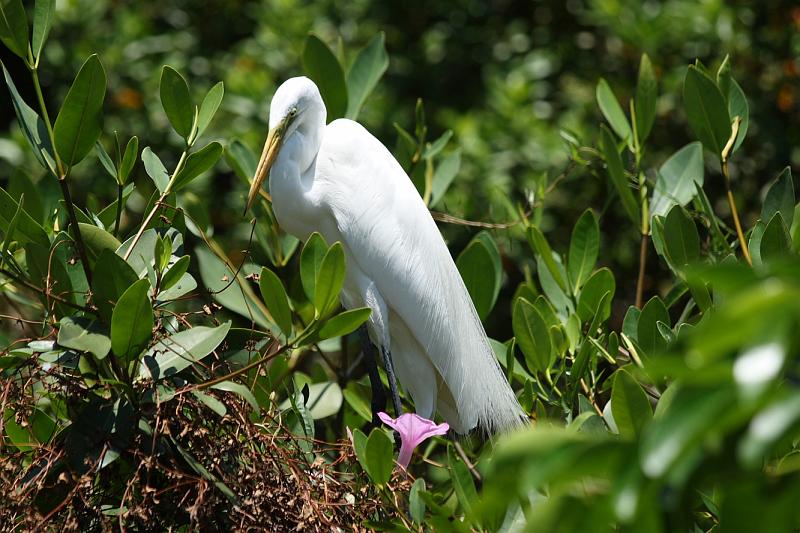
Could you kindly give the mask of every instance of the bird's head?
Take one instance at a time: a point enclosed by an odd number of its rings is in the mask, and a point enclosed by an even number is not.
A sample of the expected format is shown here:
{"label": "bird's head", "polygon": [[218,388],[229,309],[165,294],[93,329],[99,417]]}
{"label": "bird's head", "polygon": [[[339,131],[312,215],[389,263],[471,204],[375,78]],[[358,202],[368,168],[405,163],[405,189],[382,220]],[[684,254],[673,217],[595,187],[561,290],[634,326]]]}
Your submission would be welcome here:
{"label": "bird's head", "polygon": [[324,114],[324,105],[316,84],[307,77],[295,77],[287,80],[277,89],[270,106],[269,127],[267,138],[262,153],[248,196],[246,210],[250,208],[263,182],[269,174],[270,169],[275,161],[283,143],[304,121],[305,116],[314,110],[318,111],[321,104]]}

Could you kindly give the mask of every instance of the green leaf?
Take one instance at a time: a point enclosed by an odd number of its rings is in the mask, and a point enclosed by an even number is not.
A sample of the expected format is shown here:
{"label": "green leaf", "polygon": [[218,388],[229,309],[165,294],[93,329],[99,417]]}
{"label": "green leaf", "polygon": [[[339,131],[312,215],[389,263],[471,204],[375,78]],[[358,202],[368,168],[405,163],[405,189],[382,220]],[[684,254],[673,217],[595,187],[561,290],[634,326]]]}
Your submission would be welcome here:
{"label": "green leaf", "polygon": [[480,319],[485,320],[495,303],[500,290],[501,284],[502,267],[499,252],[496,245],[490,235],[484,231],[473,239],[457,258],[456,265],[467,288]]}
{"label": "green leaf", "polygon": [[454,453],[451,446],[448,446],[448,466],[450,471],[450,475],[458,501],[466,516],[471,521],[475,521],[475,505],[478,501],[478,496],[472,476],[468,468]]}
{"label": "green leaf", "polygon": [[79,222],[78,224],[84,244],[85,244],[91,260],[96,259],[105,249],[113,252],[118,249],[121,244],[113,235],[95,225],[82,223]]}
{"label": "green leaf", "polygon": [[601,78],[598,83],[596,89],[596,98],[602,113],[618,137],[630,143],[632,138],[631,129],[628,120],[619,103],[605,79]]}
{"label": "green leaf", "polygon": [[190,261],[190,256],[184,255],[177,260],[164,274],[161,280],[160,290],[163,292],[174,286],[187,272]]}
{"label": "green leaf", "polygon": [[228,266],[205,246],[199,246],[194,249],[203,283],[212,294],[212,298],[225,308],[237,313],[263,327],[277,332],[277,326],[273,324],[259,306],[256,295],[247,281],[243,279],[241,275],[235,279],[235,270]]}
{"label": "green leaf", "polygon": [[443,198],[446,192],[459,171],[461,164],[461,149],[456,149],[445,157],[436,167],[431,182],[431,195],[429,207],[435,207]]}
{"label": "green leaf", "polygon": [[114,308],[111,323],[111,342],[113,352],[125,362],[133,361],[148,345],[152,337],[152,330],[154,323],[153,309],[148,294],[150,287],[148,279],[143,279],[134,283],[122,294]]}
{"label": "green leaf", "polygon": [[340,410],[343,399],[343,395],[338,383],[331,381],[316,383],[308,383],[308,400],[305,406],[308,410],[310,415],[315,421],[336,414]]}
{"label": "green leaf", "polygon": [[739,116],[741,120],[737,134],[737,137],[732,150],[732,153],[736,151],[745,139],[749,124],[749,106],[745,95],[739,84],[735,80],[731,79],[731,83],[728,94],[728,111],[731,118]]}
{"label": "green leaf", "polygon": [[207,128],[217,111],[222,101],[224,94],[224,84],[220,81],[210,89],[204,98],[201,104],[198,115],[198,128],[196,137],[199,137]]}
{"label": "green leaf", "polygon": [[633,223],[638,227],[641,222],[639,211],[639,205],[633,195],[624,171],[623,163],[611,133],[603,126],[601,129],[601,147],[607,167],[608,173],[615,188],[619,195],[626,213]]}
{"label": "green leaf", "polygon": [[250,148],[237,139],[230,143],[225,151],[225,159],[238,177],[247,182],[252,179],[255,173],[258,162],[256,156]]}
{"label": "green leaf", "polygon": [[792,176],[790,167],[786,167],[779,175],[769,189],[764,201],[760,217],[762,221],[770,221],[776,213],[780,212],[787,227],[791,227],[793,222],[795,206],[795,195]]}
{"label": "green leaf", "polygon": [[[596,315],[600,315],[600,320],[603,321],[609,317],[611,312],[611,301],[615,293],[615,280],[612,271],[604,266],[592,274],[586,282],[580,292],[578,302],[577,313],[580,319],[584,322],[588,322]],[[606,293],[610,293],[610,295],[606,300],[603,309],[597,309]]]}
{"label": "green leaf", "polygon": [[118,171],[114,163],[102,143],[98,140],[95,144],[95,151],[99,161],[108,174],[116,180],[118,177]]}
{"label": "green leaf", "polygon": [[357,414],[366,421],[371,421],[372,417],[370,406],[365,398],[359,391],[358,385],[350,382],[342,392],[347,404],[350,405]]}
{"label": "green leaf", "polygon": [[103,250],[99,254],[95,264],[92,280],[93,301],[107,324],[111,322],[113,309],[122,294],[132,285],[137,282],[138,278],[136,274],[129,264],[113,251]]}
{"label": "green leaf", "polygon": [[213,385],[210,388],[223,391],[235,393],[242,397],[253,409],[256,413],[260,413],[260,407],[255,397],[250,389],[244,385],[228,381],[224,381]]}
{"label": "green leaf", "polygon": [[21,0],[2,0],[0,3],[0,40],[15,54],[27,62],[29,44],[28,41],[29,37],[28,20]]}
{"label": "green leaf", "polygon": [[194,111],[189,92],[188,86],[183,76],[170,66],[165,65],[162,70],[160,81],[160,97],[163,108],[171,125],[178,134],[186,140],[191,134],[194,120]]}
{"label": "green leaf", "polygon": [[319,89],[327,111],[327,117],[329,122],[338,118],[344,117],[348,106],[348,92],[342,68],[332,51],[320,38],[313,34],[309,34],[305,42],[302,58],[304,68],[309,77],[315,82]]}
{"label": "green leaf", "polygon": [[101,134],[103,115],[102,111],[106,88],[106,73],[97,55],[93,54],[84,63],[66,96],[54,125],[55,148],[62,162],[69,167],[73,166],[84,158],[92,148]]}
{"label": "green leaf", "polygon": [[64,317],[60,321],[57,343],[61,346],[80,351],[90,352],[99,359],[104,359],[111,349],[111,341],[108,336],[100,332],[95,323],[85,319],[69,317]]}
{"label": "green leaf", "polygon": [[264,266],[261,271],[259,284],[261,295],[265,303],[275,322],[281,330],[287,339],[291,336],[292,330],[292,316],[287,295],[283,284],[278,276],[274,272]]}
{"label": "green leaf", "polygon": [[345,311],[329,319],[323,324],[318,333],[320,340],[343,336],[352,332],[368,320],[371,314],[371,309],[366,307]]}
{"label": "green leaf", "polygon": [[596,217],[591,209],[587,209],[578,220],[573,229],[570,244],[568,260],[568,276],[572,285],[572,293],[577,294],[579,289],[592,272],[598,256],[600,235],[598,222]]}
{"label": "green leaf", "polygon": [[743,463],[752,469],[760,468],[772,448],[784,438],[797,423],[800,418],[800,395],[793,394],[772,403],[758,413],[754,417],[744,438],[739,441],[738,456]]}
{"label": "green leaf", "polygon": [[655,216],[665,216],[673,205],[686,206],[697,194],[698,187],[702,186],[704,181],[704,172],[702,144],[696,141],[688,144],[676,152],[662,164],[658,171],[658,177],[654,189],[650,207],[651,218]]}
{"label": "green leaf", "polygon": [[647,55],[643,54],[641,58],[634,106],[636,115],[636,127],[639,143],[641,146],[647,138],[652,128],[654,122],[656,110],[657,88],[657,84],[651,61]]}
{"label": "green leaf", "polygon": [[166,191],[169,180],[169,175],[165,167],[158,156],[148,146],[142,151],[141,158],[145,168],[146,173],[150,176],[160,193],[164,193]]}
{"label": "green leaf", "polygon": [[553,279],[562,291],[566,291],[567,287],[560,270],[553,257],[553,253],[546,239],[538,227],[534,226],[529,226],[527,233],[527,239],[531,247],[543,261]]}
{"label": "green leaf", "polygon": [[55,17],[55,0],[36,0],[34,10],[32,39],[31,47],[34,59],[34,64],[38,65],[43,47],[46,40]]}
{"label": "green leaf", "polygon": [[422,157],[424,159],[431,159],[440,153],[445,147],[453,135],[453,131],[448,129],[435,141],[432,143],[428,143],[428,144],[423,152]]}
{"label": "green leaf", "polygon": [[345,273],[345,262],[344,251],[341,243],[336,242],[327,251],[321,262],[316,276],[313,302],[318,316],[321,316],[328,312],[336,303],[344,281]]}
{"label": "green leaf", "polygon": [[118,175],[118,183],[122,185],[126,184],[135,164],[138,153],[138,136],[132,136],[128,143],[127,143],[123,158],[120,165]]}
{"label": "green leaf", "polygon": [[645,305],[642,309],[637,324],[637,339],[638,343],[644,352],[648,355],[653,355],[663,351],[666,347],[666,342],[660,332],[658,331],[657,322],[662,322],[668,325],[671,325],[669,314],[666,307],[663,302],[658,296],[653,296]]}
{"label": "green leaf", "polygon": [[189,155],[183,167],[175,178],[171,188],[171,192],[176,192],[188,184],[198,176],[212,168],[222,156],[223,148],[219,142],[213,141],[201,149]]}
{"label": "green leaf", "polygon": [[611,398],[613,418],[622,437],[633,439],[641,436],[643,430],[653,417],[653,411],[644,391],[632,376],[624,368],[617,371],[614,378]]}
{"label": "green leaf", "polygon": [[198,390],[191,390],[192,394],[200,401],[219,416],[224,417],[227,413],[227,408],[221,401],[214,397]]}
{"label": "green leaf", "polygon": [[689,66],[685,77],[683,93],[685,109],[688,123],[695,135],[707,149],[719,157],[731,134],[731,122],[724,97],[713,80],[694,66]]}
{"label": "green leaf", "polygon": [[426,491],[426,486],[424,478],[420,477],[414,481],[411,487],[409,495],[409,512],[411,517],[415,524],[421,525],[424,522],[426,507],[424,500],[420,496],[420,491]]}
{"label": "green leaf", "polygon": [[8,251],[20,219],[23,212],[24,198],[24,194],[22,194],[19,199],[19,204],[7,228],[5,237],[2,244],[2,249],[0,249],[0,266],[4,263]]}
{"label": "green leaf", "polygon": [[523,298],[519,298],[516,303],[512,315],[512,326],[516,340],[525,357],[530,372],[545,371],[550,364],[552,348],[548,327],[541,315],[532,304]]}
{"label": "green leaf", "polygon": [[669,258],[672,266],[682,271],[686,266],[699,260],[700,256],[700,246],[699,235],[695,223],[680,205],[675,205],[670,210],[663,222],[663,235],[665,252]]}
{"label": "green leaf", "polygon": [[5,66],[0,62],[6,83],[8,87],[18,122],[37,160],[43,168],[55,174],[55,163],[52,148],[47,130],[43,120],[24,100],[18,92]]}
{"label": "green leaf", "polygon": [[347,74],[347,80],[348,103],[346,117],[353,120],[357,119],[360,110],[365,100],[372,91],[388,67],[389,59],[385,49],[385,36],[383,32],[379,32],[357,55]]}
{"label": "green leaf", "polygon": [[392,441],[383,429],[379,428],[374,428],[370,434],[364,448],[364,465],[370,478],[379,486],[385,485],[390,479],[393,468],[393,448]]}
{"label": "green leaf", "polygon": [[[14,229],[13,233],[13,237],[19,244],[23,246],[29,242],[35,243],[49,249],[50,245],[50,241],[45,231],[24,209],[20,209],[18,202],[2,188],[0,188],[0,230],[8,234],[10,229]],[[15,229],[11,227],[11,222],[19,210]]]}
{"label": "green leaf", "polygon": [[761,238],[760,247],[760,257],[763,262],[789,254],[791,250],[791,238],[782,217],[781,212],[776,212],[767,225]]}
{"label": "green leaf", "polygon": [[157,380],[177,373],[205,357],[218,347],[225,338],[232,323],[229,321],[217,327],[196,326],[190,329],[181,331],[170,336],[159,340],[147,351],[140,366],[139,376],[143,378],[152,378]]}

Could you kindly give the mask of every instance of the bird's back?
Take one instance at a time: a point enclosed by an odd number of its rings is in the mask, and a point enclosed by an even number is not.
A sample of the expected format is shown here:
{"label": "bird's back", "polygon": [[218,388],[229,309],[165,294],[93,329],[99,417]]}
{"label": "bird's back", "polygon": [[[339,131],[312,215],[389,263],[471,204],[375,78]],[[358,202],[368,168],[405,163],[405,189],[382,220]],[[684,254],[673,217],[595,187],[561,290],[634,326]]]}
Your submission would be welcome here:
{"label": "bird's back", "polygon": [[478,426],[490,433],[519,425],[522,411],[498,364],[465,286],[436,225],[410,179],[386,148],[359,124],[348,120],[337,120],[327,126],[316,163],[314,190],[319,202],[328,209],[349,254],[348,265],[353,262],[372,280],[391,311],[402,318],[449,389],[460,419],[460,425],[468,430]]}

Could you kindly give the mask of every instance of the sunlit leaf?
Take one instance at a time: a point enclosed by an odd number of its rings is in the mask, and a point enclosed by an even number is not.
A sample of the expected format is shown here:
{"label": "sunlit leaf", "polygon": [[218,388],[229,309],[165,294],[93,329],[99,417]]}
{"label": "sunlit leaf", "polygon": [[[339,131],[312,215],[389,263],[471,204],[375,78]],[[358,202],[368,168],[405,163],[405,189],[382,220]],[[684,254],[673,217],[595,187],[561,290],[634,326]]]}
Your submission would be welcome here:
{"label": "sunlit leaf", "polygon": [[169,121],[175,130],[181,137],[188,138],[192,130],[194,118],[194,109],[190,97],[188,85],[182,75],[166,64],[162,70],[159,87],[161,103]]}
{"label": "sunlit leaf", "polygon": [[379,32],[358,54],[348,72],[346,81],[348,97],[348,101],[346,117],[355,121],[363,104],[388,67],[389,59],[385,49],[385,37],[383,32]]}
{"label": "sunlit leaf", "polygon": [[302,55],[303,66],[308,75],[318,86],[327,110],[327,117],[329,122],[335,119],[345,116],[348,106],[348,90],[342,68],[332,51],[320,38],[310,33],[306,39]]}

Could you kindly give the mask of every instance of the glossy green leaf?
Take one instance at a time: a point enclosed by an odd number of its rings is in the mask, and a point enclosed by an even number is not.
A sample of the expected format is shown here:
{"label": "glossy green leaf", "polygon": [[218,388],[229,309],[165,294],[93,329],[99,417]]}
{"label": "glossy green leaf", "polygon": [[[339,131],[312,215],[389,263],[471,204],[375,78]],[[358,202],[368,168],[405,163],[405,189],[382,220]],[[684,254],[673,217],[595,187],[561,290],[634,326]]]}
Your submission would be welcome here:
{"label": "glossy green leaf", "polygon": [[38,65],[43,47],[46,40],[55,17],[55,0],[36,0],[34,10],[31,47],[34,59],[34,63]]}
{"label": "glossy green leaf", "polygon": [[435,207],[443,198],[459,171],[461,164],[461,149],[456,149],[441,160],[435,168],[431,182],[431,194],[429,203],[429,207]]}
{"label": "glossy green leaf", "polygon": [[143,279],[136,282],[127,289],[119,299],[113,310],[111,324],[111,337],[112,349],[117,356],[125,362],[133,361],[148,345],[152,337],[152,330],[154,323],[153,309],[148,294],[150,287],[149,280]]}
{"label": "glossy green leaf", "polygon": [[355,121],[363,104],[388,67],[389,59],[385,49],[385,36],[383,32],[379,32],[372,39],[357,55],[347,74],[346,85],[347,85],[348,101],[346,117]]}
{"label": "glossy green leaf", "polygon": [[161,379],[179,372],[205,357],[218,347],[225,338],[232,323],[229,321],[216,327],[196,326],[190,329],[180,331],[168,337],[160,339],[146,352],[140,365],[139,376],[145,378]]}
{"label": "glossy green leaf", "polygon": [[166,191],[169,180],[169,175],[165,167],[158,156],[148,146],[142,151],[141,158],[145,168],[146,173],[150,176],[160,193],[164,193]]}
{"label": "glossy green leaf", "polygon": [[496,245],[489,234],[482,231],[477,237],[473,239],[457,258],[456,265],[466,286],[480,319],[485,320],[495,303],[501,287],[501,281],[502,267],[499,252]]}
{"label": "glossy green leaf", "polygon": [[101,134],[103,115],[102,111],[106,88],[106,73],[97,55],[93,54],[83,64],[64,101],[54,125],[55,149],[65,166],[73,166],[84,158],[92,148]]}
{"label": "glossy green leaf", "polygon": [[322,316],[326,313],[335,305],[344,282],[345,270],[345,260],[344,251],[341,243],[335,242],[328,250],[322,259],[316,276],[313,302],[318,316]]}
{"label": "glossy green leaf", "polygon": [[616,372],[614,378],[611,398],[613,418],[622,437],[633,439],[641,436],[644,429],[653,417],[653,411],[649,401],[643,389],[629,373],[623,368]]}
{"label": "glossy green leaf", "polygon": [[198,126],[196,136],[199,137],[207,128],[217,111],[222,101],[224,94],[224,84],[220,81],[210,89],[204,98],[199,109],[198,116]]}
{"label": "glossy green leaf", "polygon": [[107,151],[101,142],[98,140],[95,144],[95,151],[99,161],[103,167],[110,176],[116,180],[118,177],[118,171],[115,165]]}
{"label": "glossy green leaf", "polygon": [[191,133],[194,120],[194,110],[191,100],[188,86],[183,76],[170,66],[165,65],[162,70],[159,87],[161,103],[169,121],[176,132],[186,140]]}
{"label": "glossy green leaf", "polygon": [[694,66],[689,66],[685,77],[683,93],[685,109],[688,123],[695,135],[707,149],[719,157],[731,134],[731,123],[725,99],[714,81]]}
{"label": "glossy green leaf", "polygon": [[472,521],[475,519],[475,507],[478,501],[478,496],[472,475],[467,467],[461,459],[457,457],[450,446],[448,446],[448,465],[453,486],[455,492],[459,503],[467,518]]}
{"label": "glossy green leaf", "polygon": [[791,238],[782,217],[782,213],[776,212],[767,224],[761,237],[759,248],[761,261],[767,261],[784,256],[790,253],[791,249]]}
{"label": "glossy green leaf", "polygon": [[534,226],[530,226],[527,231],[527,238],[530,246],[542,260],[553,279],[562,291],[566,291],[567,287],[560,270],[557,265],[548,242],[538,227]]}
{"label": "glossy green leaf", "polygon": [[641,56],[634,106],[636,114],[636,126],[639,143],[641,146],[647,138],[652,128],[654,122],[656,110],[657,88],[657,83],[651,62],[646,53]]}
{"label": "glossy green leaf", "polygon": [[647,355],[654,355],[662,351],[666,348],[666,342],[660,332],[658,331],[657,322],[662,322],[668,325],[671,325],[669,314],[666,307],[663,302],[658,296],[653,296],[645,305],[642,309],[637,324],[637,339],[638,343]]}
{"label": "glossy green leaf", "polygon": [[40,224],[35,221],[24,209],[20,209],[18,202],[2,188],[0,188],[0,229],[8,235],[12,220],[17,212],[19,211],[16,227],[13,232],[13,238],[22,245],[32,242],[48,248],[50,247],[50,241],[46,233]]}
{"label": "glossy green leaf", "polygon": [[552,350],[551,339],[547,325],[541,315],[532,304],[523,298],[519,298],[516,303],[512,315],[512,326],[517,343],[525,357],[530,372],[542,372],[547,369],[550,363]]}
{"label": "glossy green leaf", "polygon": [[0,39],[14,54],[27,61],[29,32],[27,16],[21,0],[2,0],[0,3]]}
{"label": "glossy green leaf", "polygon": [[176,192],[187,185],[198,176],[212,168],[218,161],[222,155],[223,151],[223,147],[219,142],[213,141],[201,149],[189,155],[183,167],[175,178],[171,188],[171,192]]}
{"label": "glossy green leaf", "polygon": [[592,209],[587,209],[577,221],[573,229],[570,244],[568,260],[568,273],[573,294],[577,294],[580,288],[593,271],[599,251],[599,242],[600,238],[598,221]]}
{"label": "glossy green leaf", "polygon": [[57,343],[61,346],[76,350],[89,352],[99,359],[104,359],[111,349],[111,341],[109,337],[100,331],[96,324],[85,319],[69,317],[65,317],[60,320]]}
{"label": "glossy green leaf", "polygon": [[370,434],[364,448],[364,464],[368,474],[375,484],[381,486],[385,485],[389,480],[394,466],[392,441],[383,429],[379,428],[374,428]]}
{"label": "glossy green leaf", "polygon": [[256,413],[260,413],[260,407],[255,397],[250,389],[244,385],[228,381],[223,381],[223,382],[215,384],[210,387],[212,389],[235,393],[243,398],[252,408]]}
{"label": "glossy green leaf", "polygon": [[55,174],[55,163],[50,139],[44,122],[41,118],[25,101],[20,95],[4,64],[0,62],[5,80],[10,92],[12,102],[18,122],[38,162],[46,169]]}
{"label": "glossy green leaf", "polygon": [[101,254],[104,249],[113,252],[118,249],[121,244],[112,234],[94,225],[93,224],[78,223],[83,241],[89,253],[90,260],[94,260]]}
{"label": "glossy green leaf", "polygon": [[728,111],[732,121],[737,115],[741,120],[737,134],[737,137],[732,150],[733,153],[738,149],[744,140],[749,127],[749,105],[745,95],[740,85],[735,80],[731,80],[731,84],[729,88],[728,99]]}
{"label": "glossy green leaf", "polygon": [[281,330],[287,339],[291,336],[292,330],[292,315],[287,295],[283,284],[278,276],[274,272],[264,266],[261,271],[259,284],[261,295],[265,303],[275,322]]}
{"label": "glossy green leaf", "polygon": [[615,95],[604,78],[600,78],[596,88],[596,98],[601,111],[611,127],[618,137],[629,142],[632,140],[631,128],[627,118]]}
{"label": "glossy green leaf", "polygon": [[622,202],[624,210],[633,223],[638,227],[641,222],[638,203],[634,197],[624,171],[622,160],[618,151],[614,140],[607,128],[601,126],[601,147],[606,164],[609,176]]}
{"label": "glossy green leaf", "polygon": [[[600,314],[600,320],[603,321],[609,317],[611,311],[610,304],[615,292],[616,285],[612,271],[604,266],[592,274],[586,282],[579,294],[578,301],[577,313],[580,319],[584,322],[591,321],[596,314]],[[597,308],[606,293],[611,293],[602,309]]]}
{"label": "glossy green leaf", "polygon": [[371,309],[366,307],[345,311],[331,318],[325,322],[319,330],[318,335],[321,340],[343,336],[351,333],[368,320],[371,314]]}
{"label": "glossy green leaf", "polygon": [[652,216],[665,216],[673,205],[686,206],[697,194],[697,189],[704,184],[704,169],[702,147],[701,142],[691,142],[676,152],[660,166],[649,210]]}
{"label": "glossy green leaf", "polygon": [[348,107],[348,91],[341,65],[331,50],[320,38],[310,33],[306,39],[302,55],[303,66],[307,74],[317,85],[319,89],[327,110],[327,118],[329,122],[338,118],[344,117]]}
{"label": "glossy green leaf", "polygon": [[795,194],[792,175],[790,167],[786,167],[779,175],[769,189],[763,204],[760,219],[766,223],[771,220],[776,213],[780,212],[787,227],[791,227],[794,219],[795,201]]}
{"label": "glossy green leaf", "polygon": [[138,153],[138,136],[133,136],[127,144],[125,150],[118,172],[118,182],[122,185],[126,185],[135,164]]}
{"label": "glossy green leaf", "polygon": [[93,301],[101,315],[107,323],[111,323],[113,309],[122,294],[139,279],[129,264],[113,251],[103,250],[99,254],[95,264],[94,273],[92,280]]}
{"label": "glossy green leaf", "polygon": [[663,222],[663,235],[665,252],[669,257],[671,265],[681,270],[686,266],[699,260],[700,256],[700,244],[699,235],[695,223],[680,205],[675,205],[670,210]]}
{"label": "glossy green leaf", "polygon": [[165,291],[176,285],[187,272],[190,262],[190,256],[184,255],[177,260],[163,275],[160,286],[161,291]]}
{"label": "glossy green leaf", "polygon": [[226,161],[239,178],[249,183],[252,179],[255,173],[258,161],[255,153],[247,146],[237,139],[230,143],[227,147],[224,154]]}
{"label": "glossy green leaf", "polygon": [[421,476],[414,481],[411,487],[409,495],[409,513],[415,524],[422,525],[425,519],[426,505],[424,501],[420,496],[420,492],[424,492],[426,489],[425,481]]}

